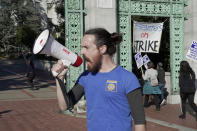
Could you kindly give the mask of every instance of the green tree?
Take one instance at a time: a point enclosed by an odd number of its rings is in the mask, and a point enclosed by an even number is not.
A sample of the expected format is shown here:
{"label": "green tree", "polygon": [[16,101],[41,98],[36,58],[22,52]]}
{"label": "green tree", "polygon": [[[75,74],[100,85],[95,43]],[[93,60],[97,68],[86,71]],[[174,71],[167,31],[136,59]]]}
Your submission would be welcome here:
{"label": "green tree", "polygon": [[[40,32],[40,19],[35,13],[35,8],[32,0],[1,0],[0,5],[0,29],[1,30],[0,35],[0,43],[5,49],[8,48],[9,45],[17,46],[18,47],[19,45],[18,41],[21,41],[16,39],[18,39],[20,35],[18,37],[17,34],[21,28],[22,29],[31,28],[28,30],[32,30],[35,32]],[[26,37],[28,36],[23,33],[24,36],[20,38],[23,38],[23,40],[28,40],[24,37]],[[26,42],[23,42],[19,44],[24,44]],[[27,39],[29,40],[31,40],[31,39]]]}
{"label": "green tree", "polygon": [[25,48],[32,49],[32,48],[34,44],[34,42],[37,36],[37,34],[33,29],[26,25],[25,26],[21,26],[17,28],[16,40],[16,44],[17,46],[22,48],[25,49]]}
{"label": "green tree", "polygon": [[19,26],[27,25],[31,28],[36,31],[40,31],[40,19],[37,15],[35,11],[35,8],[32,0],[11,0],[12,6],[12,13],[13,11],[12,15],[14,20],[16,21],[18,27]]}
{"label": "green tree", "polygon": [[14,38],[15,40],[14,31],[14,21],[15,20],[11,19],[11,14],[12,12],[10,11],[11,9],[10,5],[11,6],[10,2],[5,0],[1,0],[0,7],[1,5],[0,12],[0,31],[1,29],[0,36],[0,42],[1,48],[2,46],[5,52],[7,49],[7,45],[13,41]]}
{"label": "green tree", "polygon": [[58,22],[60,23],[59,26],[56,26],[56,32],[59,32],[60,34],[60,35],[57,39],[57,41],[64,45],[65,45],[65,7],[64,0],[60,0],[56,2],[56,12],[58,15]]}

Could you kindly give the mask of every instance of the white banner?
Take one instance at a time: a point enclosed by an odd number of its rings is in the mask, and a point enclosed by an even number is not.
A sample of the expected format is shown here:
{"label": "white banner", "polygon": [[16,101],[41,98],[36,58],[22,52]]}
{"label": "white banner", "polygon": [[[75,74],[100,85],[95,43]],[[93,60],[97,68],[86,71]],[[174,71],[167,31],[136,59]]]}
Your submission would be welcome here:
{"label": "white banner", "polygon": [[186,55],[186,58],[196,61],[197,61],[197,41],[193,41]]}
{"label": "white banner", "polygon": [[133,30],[133,52],[135,53],[140,52],[155,53],[159,53],[159,50],[161,38],[163,27],[163,23],[150,23],[138,22],[134,21]]}

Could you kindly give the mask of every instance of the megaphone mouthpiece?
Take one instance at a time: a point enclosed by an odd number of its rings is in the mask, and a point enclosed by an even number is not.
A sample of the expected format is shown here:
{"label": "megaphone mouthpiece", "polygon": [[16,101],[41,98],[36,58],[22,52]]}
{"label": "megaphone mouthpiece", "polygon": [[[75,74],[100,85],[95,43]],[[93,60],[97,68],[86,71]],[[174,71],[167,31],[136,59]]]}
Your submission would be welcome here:
{"label": "megaphone mouthpiece", "polygon": [[77,54],[75,55],[77,55],[77,59],[75,63],[73,64],[72,65],[76,67],[80,66],[81,65],[83,61],[81,57]]}

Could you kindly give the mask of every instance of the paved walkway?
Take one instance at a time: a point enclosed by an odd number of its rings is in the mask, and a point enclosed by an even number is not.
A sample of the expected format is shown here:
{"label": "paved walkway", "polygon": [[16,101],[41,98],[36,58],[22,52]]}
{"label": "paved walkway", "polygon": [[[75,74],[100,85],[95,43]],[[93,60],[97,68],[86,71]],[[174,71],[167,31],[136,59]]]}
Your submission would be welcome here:
{"label": "paved walkway", "polygon": [[[48,72],[40,71],[40,75],[36,79],[36,86],[40,87],[40,89],[35,91],[30,90],[27,86],[26,82],[22,74],[8,70],[0,68],[0,131],[87,131],[86,122],[86,114],[76,114],[76,116],[67,115],[63,115],[58,113],[58,107],[56,99],[55,84],[54,80]],[[147,122],[147,131],[197,131],[197,123],[194,117],[188,113],[185,120],[179,119],[178,116],[180,113],[180,109],[179,105],[175,105],[167,104],[161,108],[161,111],[156,111],[154,106],[145,109]],[[4,86],[3,81],[9,80],[7,79],[12,79],[16,82],[9,84],[9,88]],[[14,66],[13,63],[9,63],[10,66]],[[22,80],[22,83],[15,83]],[[7,64],[2,64],[1,67]],[[7,70],[7,76],[5,74]]]}

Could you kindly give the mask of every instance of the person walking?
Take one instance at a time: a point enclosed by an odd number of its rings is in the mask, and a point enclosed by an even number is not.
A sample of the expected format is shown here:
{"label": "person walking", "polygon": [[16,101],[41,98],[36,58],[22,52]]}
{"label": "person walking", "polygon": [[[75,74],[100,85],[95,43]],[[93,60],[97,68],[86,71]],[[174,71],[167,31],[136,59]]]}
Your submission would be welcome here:
{"label": "person walking", "polygon": [[38,87],[35,87],[34,84],[34,79],[36,75],[34,64],[33,60],[33,56],[32,53],[28,53],[25,58],[27,66],[27,71],[26,75],[29,86],[30,84],[31,90],[38,90]]}
{"label": "person walking", "polygon": [[[148,68],[145,72],[145,75],[143,72],[142,76],[145,81],[146,81],[143,87],[143,94],[145,95],[144,106],[144,107],[148,107],[150,106],[149,99],[150,95],[153,95],[153,101],[156,106],[156,110],[159,111],[160,111],[160,100],[159,95],[160,97],[161,93],[160,87],[159,87],[157,78],[158,74],[157,70],[154,69],[154,63],[151,61],[150,60],[147,64]],[[155,82],[155,83],[153,82],[154,80]]]}
{"label": "person walking", "polygon": [[62,64],[60,60],[52,67],[52,71],[60,73],[56,78],[57,94],[57,98],[59,105],[60,110],[63,111],[72,109],[73,107],[80,99],[84,94],[87,102],[87,127],[88,131],[132,131],[132,118],[134,121],[134,127],[135,131],[146,131],[145,125],[146,123],[144,110],[142,102],[142,97],[140,89],[139,81],[133,73],[126,70],[113,62],[112,57],[116,51],[116,47],[122,40],[122,35],[117,33],[110,33],[106,30],[102,28],[94,28],[86,31],[82,41],[81,48],[82,46],[81,53],[85,60],[87,66],[87,70],[82,73],[79,77],[74,87],[67,93],[64,83],[62,82],[68,70],[68,68]]}
{"label": "person walking", "polygon": [[194,97],[196,89],[195,86],[195,73],[192,69],[187,61],[181,61],[180,65],[179,78],[180,95],[181,99],[181,104],[182,114],[178,116],[180,117],[178,118],[185,119],[186,117],[186,100],[188,100],[189,104],[194,111],[195,111],[196,115],[195,114],[196,120],[197,122],[197,107],[195,103],[194,102]]}
{"label": "person walking", "polygon": [[[160,96],[161,100],[161,104],[159,105],[163,105],[166,104],[166,98],[168,97],[166,97],[165,93],[166,95],[167,89],[168,88],[165,88],[166,83],[165,78],[165,70],[163,69],[163,65],[160,61],[157,65],[157,69],[158,75],[157,77],[159,86],[161,90],[161,98]],[[165,97],[164,96],[165,94]]]}

